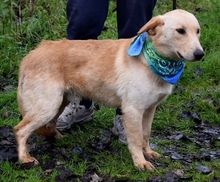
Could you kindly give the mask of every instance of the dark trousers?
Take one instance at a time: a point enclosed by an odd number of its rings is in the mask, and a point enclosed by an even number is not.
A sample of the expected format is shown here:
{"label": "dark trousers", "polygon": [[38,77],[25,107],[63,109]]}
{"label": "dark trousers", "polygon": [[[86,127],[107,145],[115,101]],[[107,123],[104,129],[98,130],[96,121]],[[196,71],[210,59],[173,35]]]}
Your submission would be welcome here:
{"label": "dark trousers", "polygon": [[[67,5],[67,16],[68,20],[67,33],[67,39],[76,40],[97,39],[101,33],[104,26],[104,23],[107,17],[109,4],[109,0],[68,0]],[[147,22],[151,19],[152,15],[156,2],[156,0],[117,0],[117,18],[118,38],[130,38],[136,35],[139,29]],[[88,108],[91,104],[92,101],[87,99],[83,99],[80,103],[84,105]],[[116,109],[117,114],[121,114],[121,111],[118,109]]]}
{"label": "dark trousers", "polygon": [[[67,27],[67,38],[72,40],[73,39],[80,39],[84,40],[89,39],[96,39],[100,35],[102,30],[104,26],[104,23],[107,17],[108,12],[109,0],[68,0],[67,5],[67,16],[69,23]],[[130,38],[136,35],[139,29],[147,22],[151,19],[153,10],[157,0],[117,0],[117,18],[118,34],[118,38]]]}

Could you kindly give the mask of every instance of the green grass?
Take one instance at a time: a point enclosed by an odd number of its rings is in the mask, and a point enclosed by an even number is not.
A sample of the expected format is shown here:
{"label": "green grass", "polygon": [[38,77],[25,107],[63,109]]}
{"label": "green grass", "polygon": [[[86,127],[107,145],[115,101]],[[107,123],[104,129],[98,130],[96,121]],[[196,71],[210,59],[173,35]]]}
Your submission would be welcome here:
{"label": "green grass", "polygon": [[[161,138],[159,134],[172,129],[188,135],[192,134],[192,129],[195,123],[190,120],[182,120],[178,115],[183,111],[192,111],[198,113],[203,121],[208,121],[215,125],[219,125],[220,119],[220,115],[217,111],[220,107],[220,63],[219,59],[220,55],[220,16],[219,12],[220,6],[218,0],[201,0],[181,1],[177,1],[178,7],[189,11],[195,14],[201,25],[202,30],[201,43],[205,51],[205,59],[201,62],[187,63],[185,71],[173,94],[163,103],[158,107],[153,124],[152,142],[157,144],[156,151],[163,152],[163,148],[171,148],[181,143],[181,141],[173,142],[167,139]],[[18,7],[17,1],[10,0],[4,0],[0,2],[0,52],[0,78],[4,78],[11,83],[9,87],[3,89],[0,94],[0,126],[6,126],[14,127],[19,121],[19,113],[16,98],[16,90],[18,74],[18,67],[23,57],[43,39],[60,39],[66,36],[66,27],[67,23],[65,11],[66,1],[60,1],[52,0],[49,4],[47,0],[36,1],[32,1],[36,4],[29,4],[23,0],[22,16],[23,15],[21,24],[15,23],[16,11]],[[214,178],[219,179],[220,163],[219,159],[210,162],[206,161],[201,161],[193,163],[189,166],[185,166],[179,162],[175,162],[164,156],[157,161],[166,165],[158,168],[155,172],[141,171],[137,170],[133,165],[131,157],[126,146],[118,143],[117,138],[112,137],[112,147],[115,151],[115,155],[111,152],[103,150],[102,152],[92,151],[87,142],[93,140],[95,136],[101,136],[104,129],[108,129],[112,126],[115,110],[103,107],[98,111],[96,111],[94,121],[91,123],[80,124],[73,127],[74,132],[73,135],[66,135],[63,139],[56,142],[55,145],[56,149],[80,145],[85,153],[91,154],[93,160],[89,161],[83,159],[79,156],[72,154],[71,160],[65,161],[65,167],[72,170],[76,174],[80,176],[84,174],[87,167],[93,162],[98,168],[100,174],[108,174],[112,177],[119,178],[128,178],[134,180],[145,180],[157,176],[163,176],[168,172],[175,169],[183,169],[186,176],[191,177],[191,181],[212,181]],[[55,170],[45,177],[45,172],[39,167],[28,170],[21,169],[12,163],[0,161],[0,181],[23,181],[27,182],[40,181],[53,181],[58,172]],[[111,1],[109,15],[105,25],[108,29],[101,34],[100,39],[117,39],[116,17],[116,13],[111,10],[115,8],[115,3]],[[155,15],[162,14],[172,9],[171,1],[165,0],[158,0],[155,10]],[[183,153],[198,154],[199,148],[188,142],[185,148],[180,148],[178,152]],[[212,173],[208,175],[201,174],[195,170],[197,164],[204,164],[212,169]],[[198,66],[203,71],[203,75],[196,75],[195,70]],[[186,107],[186,103],[194,100],[194,107],[190,108]],[[218,150],[220,144],[217,142],[212,148]],[[41,160],[48,157],[46,153]],[[182,88],[181,92],[177,88]],[[215,100],[216,104],[211,103]]]}

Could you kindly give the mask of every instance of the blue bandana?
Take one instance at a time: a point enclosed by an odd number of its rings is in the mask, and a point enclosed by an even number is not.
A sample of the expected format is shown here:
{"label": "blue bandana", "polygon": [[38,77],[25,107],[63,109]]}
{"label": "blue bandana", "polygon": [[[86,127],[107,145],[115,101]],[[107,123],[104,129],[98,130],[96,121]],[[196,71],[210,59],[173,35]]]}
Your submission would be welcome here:
{"label": "blue bandana", "polygon": [[146,41],[147,35],[148,34],[144,33],[138,36],[131,44],[127,52],[128,56],[137,56],[143,51],[144,56],[147,61],[149,66],[153,72],[165,81],[171,84],[173,84],[177,83],[181,76],[183,72],[185,63],[185,60],[175,61],[169,59],[162,56],[157,53],[155,48],[151,41]]}
{"label": "blue bandana", "polygon": [[131,44],[127,52],[128,55],[131,56],[136,56],[140,55],[141,51],[142,51],[144,42],[145,42],[147,37],[147,33],[145,33],[147,32],[143,33],[136,37],[132,43]]}

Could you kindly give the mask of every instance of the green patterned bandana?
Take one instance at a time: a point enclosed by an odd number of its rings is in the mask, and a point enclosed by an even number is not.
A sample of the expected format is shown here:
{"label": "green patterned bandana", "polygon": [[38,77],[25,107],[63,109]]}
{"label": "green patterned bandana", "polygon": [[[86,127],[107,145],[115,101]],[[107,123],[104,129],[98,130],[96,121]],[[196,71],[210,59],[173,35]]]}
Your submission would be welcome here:
{"label": "green patterned bandana", "polygon": [[183,72],[185,63],[185,60],[175,61],[169,59],[162,56],[157,53],[155,48],[152,42],[146,41],[145,42],[143,45],[143,49],[142,50],[146,59],[148,63],[148,64],[153,72],[160,77],[165,81],[169,83],[174,84],[179,80]]}

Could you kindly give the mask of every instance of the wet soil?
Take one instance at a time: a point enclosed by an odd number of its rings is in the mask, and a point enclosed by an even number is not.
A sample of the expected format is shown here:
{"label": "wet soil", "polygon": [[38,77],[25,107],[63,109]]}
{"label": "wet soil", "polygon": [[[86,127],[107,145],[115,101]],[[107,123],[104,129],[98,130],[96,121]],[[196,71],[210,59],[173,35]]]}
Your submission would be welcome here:
{"label": "wet soil", "polygon": [[[197,123],[193,130],[193,135],[188,136],[177,131],[167,130],[163,132],[159,131],[153,131],[153,135],[161,139],[173,141],[174,145],[168,148],[164,147],[163,150],[163,155],[168,157],[174,161],[179,161],[187,167],[194,162],[199,161],[205,161],[220,160],[220,148],[218,151],[216,147],[212,147],[220,144],[220,127],[210,125],[210,123],[201,121],[199,117],[196,113],[180,113],[181,117],[191,118]],[[33,134],[28,141],[28,147],[30,151],[36,158],[40,159],[43,154],[48,153],[50,157],[44,161],[40,161],[41,165],[40,166],[45,172],[45,179],[55,168],[59,173],[55,179],[57,182],[62,181],[70,181],[76,179],[80,179],[84,182],[95,181],[129,181],[129,179],[113,179],[107,174],[99,174],[98,167],[94,165],[89,165],[83,176],[79,176],[75,174],[71,170],[64,167],[64,163],[60,162],[61,161],[69,160],[71,157],[70,153],[65,152],[70,149],[63,148],[58,150],[54,145],[54,139],[50,138],[50,139],[42,137]],[[28,169],[34,166],[34,164],[30,163],[22,165],[18,164],[16,145],[15,139],[13,133],[12,128],[8,127],[0,127],[0,162],[9,161],[14,166],[26,169]],[[103,130],[103,134],[94,138],[94,139],[88,141],[91,148],[91,150],[116,150],[111,148],[112,133],[108,130]],[[165,176],[152,178],[151,181],[155,182],[164,181],[179,181],[183,180],[190,181],[191,177],[184,177],[184,171],[175,169],[169,172]],[[193,155],[188,153],[180,153],[182,147],[185,147],[188,143],[194,144],[200,151]],[[201,173],[207,175],[211,173],[213,169],[209,169],[207,166],[197,165],[196,170]],[[84,156],[82,148],[78,146],[71,149],[71,152]],[[168,164],[153,162],[156,167],[166,167]],[[59,161],[55,159],[64,159]],[[85,157],[89,160],[89,156]],[[216,179],[215,181],[220,181]]]}

